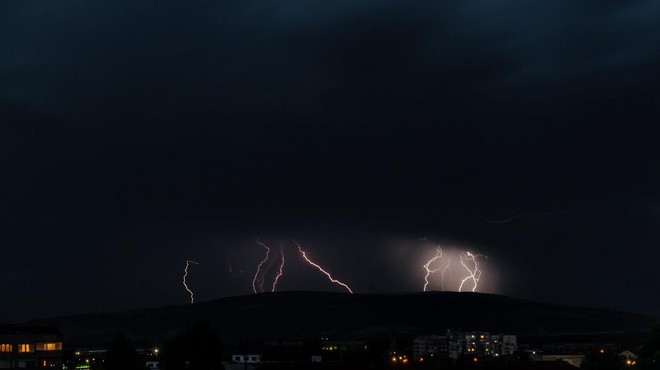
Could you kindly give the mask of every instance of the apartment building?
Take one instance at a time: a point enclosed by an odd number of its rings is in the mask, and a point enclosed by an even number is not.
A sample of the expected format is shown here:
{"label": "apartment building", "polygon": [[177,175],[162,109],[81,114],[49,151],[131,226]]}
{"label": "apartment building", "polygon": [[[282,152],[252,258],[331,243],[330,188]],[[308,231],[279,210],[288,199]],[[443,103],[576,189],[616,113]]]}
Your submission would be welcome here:
{"label": "apartment building", "polygon": [[0,328],[0,369],[25,369],[48,368],[60,368],[62,361],[62,335],[57,328],[9,326],[4,326]]}

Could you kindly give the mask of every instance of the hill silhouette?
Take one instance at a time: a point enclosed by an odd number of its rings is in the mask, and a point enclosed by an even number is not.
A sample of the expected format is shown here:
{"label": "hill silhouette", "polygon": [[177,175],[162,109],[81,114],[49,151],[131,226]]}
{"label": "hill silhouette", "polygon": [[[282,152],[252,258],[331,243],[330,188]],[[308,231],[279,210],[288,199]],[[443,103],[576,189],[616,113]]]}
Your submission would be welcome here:
{"label": "hill silhouette", "polygon": [[442,333],[449,328],[468,331],[479,330],[527,335],[549,335],[581,333],[632,332],[647,331],[654,319],[649,316],[604,309],[566,306],[522,300],[504,296],[478,293],[434,292],[402,294],[353,294],[318,292],[278,292],[224,298],[212,301],[184,305],[97,314],[88,314],[33,320],[27,325],[58,326],[69,343],[79,346],[91,346],[106,343],[120,331],[143,343],[158,343],[198,321],[204,320],[219,330],[226,342],[282,340],[295,340],[323,335],[338,338],[357,338],[369,336],[373,332],[395,329],[416,333]]}

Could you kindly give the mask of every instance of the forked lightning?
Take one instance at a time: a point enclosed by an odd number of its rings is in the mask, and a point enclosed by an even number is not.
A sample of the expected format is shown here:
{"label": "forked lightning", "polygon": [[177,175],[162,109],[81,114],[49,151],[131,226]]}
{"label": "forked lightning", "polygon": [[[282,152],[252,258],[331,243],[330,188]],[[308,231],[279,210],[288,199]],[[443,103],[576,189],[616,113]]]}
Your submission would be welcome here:
{"label": "forked lightning", "polygon": [[[478,254],[475,255],[467,251],[464,258],[462,254],[459,255],[462,266],[467,270],[468,276],[463,279],[459,287],[459,292],[462,292],[463,286],[468,280],[472,280],[473,283],[472,292],[476,291],[482,272],[479,270],[478,257],[482,257],[486,258],[488,257]],[[466,263],[469,261],[471,261],[473,265],[473,269],[469,268]]]}
{"label": "forked lightning", "polygon": [[263,275],[259,275],[261,274],[261,269],[263,264],[269,259],[270,249],[268,246],[263,243],[259,241],[256,242],[265,249],[266,249],[266,254],[263,260],[261,260],[258,266],[254,276],[252,284],[253,290],[255,294],[259,292],[257,289],[257,282],[260,278],[261,280],[261,292],[263,292]]}
{"label": "forked lightning", "polygon": [[186,279],[188,274],[188,269],[190,264],[194,264],[199,265],[199,263],[190,260],[186,260],[186,265],[184,270],[183,281],[183,285],[190,295],[191,304],[194,303],[194,296],[193,292],[189,289]]}

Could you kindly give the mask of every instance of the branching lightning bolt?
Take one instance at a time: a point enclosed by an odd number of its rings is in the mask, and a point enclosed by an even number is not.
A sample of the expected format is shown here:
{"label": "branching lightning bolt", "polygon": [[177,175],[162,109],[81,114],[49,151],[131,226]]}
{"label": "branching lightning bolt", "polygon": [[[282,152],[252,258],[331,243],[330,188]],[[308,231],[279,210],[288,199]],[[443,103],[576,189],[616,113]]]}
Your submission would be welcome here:
{"label": "branching lightning bolt", "polygon": [[263,270],[259,279],[259,288],[261,292],[265,292],[263,286],[265,282],[266,274],[267,276],[268,271],[270,271],[272,267],[275,263],[278,257],[274,256],[264,270]]}
{"label": "branching lightning bolt", "polygon": [[340,281],[333,278],[330,273],[329,273],[322,268],[317,264],[311,261],[306,255],[305,251],[303,251],[299,243],[292,239],[292,242],[297,245],[298,249],[301,254],[302,257],[311,265],[315,267],[324,274],[326,275],[331,282],[339,285],[343,287],[348,290],[351,294],[354,293],[350,287],[344,283]]}
{"label": "branching lightning bolt", "polygon": [[432,270],[429,268],[432,263],[438,259],[442,257],[442,249],[439,247],[437,247],[435,256],[432,258],[423,266],[426,271],[425,282],[423,290],[425,293],[429,284],[429,283],[428,279],[431,274],[436,272],[440,269],[436,269]]}
{"label": "branching lightning bolt", "polygon": [[283,274],[283,270],[285,262],[285,259],[282,246],[280,246],[280,251],[281,261],[277,274],[273,283],[271,292],[275,292],[276,291],[276,287],[279,280]]}
{"label": "branching lightning bolt", "polygon": [[[459,292],[462,292],[463,287],[466,281],[471,280],[473,281],[473,285],[472,292],[476,291],[481,274],[481,270],[479,270],[478,257],[488,258],[489,257],[478,254],[474,255],[470,252],[466,252],[464,258],[462,254],[459,254],[461,264],[467,270],[469,275],[462,280],[459,288]],[[465,262],[470,261],[474,264],[474,269],[469,268]]]}
{"label": "branching lightning bolt", "polygon": [[[257,281],[259,278],[261,270],[262,265],[268,260],[270,251],[270,248],[264,244],[257,240],[257,244],[261,245],[262,247],[266,249],[266,254],[264,259],[260,261],[260,262],[255,273],[252,284],[254,293],[258,293],[256,285]],[[263,292],[263,277],[261,277],[261,292]]]}
{"label": "branching lightning bolt", "polygon": [[191,301],[191,304],[194,303],[194,295],[192,291],[189,288],[187,284],[186,280],[188,273],[188,269],[190,264],[194,264],[199,265],[199,263],[190,260],[186,260],[186,265],[184,270],[183,281],[183,285],[188,292],[189,292]]}

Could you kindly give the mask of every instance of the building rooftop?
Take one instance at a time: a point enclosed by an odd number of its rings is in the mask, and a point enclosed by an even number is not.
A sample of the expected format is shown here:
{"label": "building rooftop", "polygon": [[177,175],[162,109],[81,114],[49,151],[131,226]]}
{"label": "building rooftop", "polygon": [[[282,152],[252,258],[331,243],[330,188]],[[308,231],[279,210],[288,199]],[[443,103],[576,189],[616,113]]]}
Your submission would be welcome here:
{"label": "building rooftop", "polygon": [[62,335],[59,329],[55,327],[38,327],[28,326],[6,325],[0,325],[0,335],[20,334],[21,335],[45,335],[43,334],[52,335]]}

